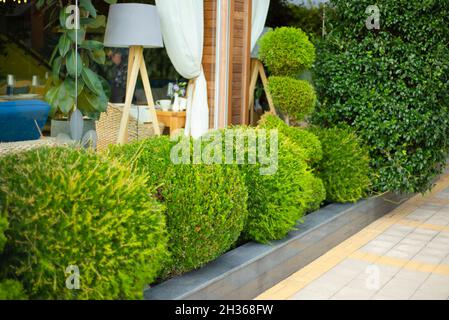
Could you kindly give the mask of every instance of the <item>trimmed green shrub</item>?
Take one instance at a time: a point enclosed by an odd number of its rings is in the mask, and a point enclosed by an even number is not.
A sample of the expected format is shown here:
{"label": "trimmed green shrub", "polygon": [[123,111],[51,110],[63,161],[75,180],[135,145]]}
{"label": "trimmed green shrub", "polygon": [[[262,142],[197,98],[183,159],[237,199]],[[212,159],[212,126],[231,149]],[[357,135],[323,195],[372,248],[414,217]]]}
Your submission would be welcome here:
{"label": "trimmed green shrub", "polygon": [[0,211],[0,253],[1,253],[6,242],[6,238],[4,234],[8,226],[8,222],[6,217],[2,217]]}
{"label": "trimmed green shrub", "polygon": [[[8,241],[5,250],[5,260],[3,266],[7,277],[20,279],[31,299],[141,299],[144,287],[155,279],[161,267],[161,262],[166,255],[166,244],[167,240],[162,206],[150,196],[146,178],[129,172],[128,168],[118,163],[85,151],[62,148],[46,148],[26,153],[0,158],[0,212],[8,213],[10,225],[6,233]],[[66,279],[74,273],[67,271],[69,266],[77,266],[80,274],[80,286],[78,290],[66,289]]]}
{"label": "trimmed green shrub", "polygon": [[3,300],[26,300],[27,298],[22,286],[18,281],[10,280],[5,280],[1,282],[0,283],[0,301]]}
{"label": "trimmed green shrub", "polygon": [[[248,219],[245,225],[243,237],[248,240],[253,240],[264,243],[283,238],[292,230],[305,213],[317,209],[325,197],[325,191],[321,180],[313,175],[304,158],[298,156],[301,152],[298,146],[282,134],[278,132],[278,149],[277,158],[273,157],[270,162],[270,152],[275,151],[275,146],[270,143],[272,132],[267,130],[242,127],[233,132],[237,139],[245,138],[245,145],[239,145],[234,138],[234,158],[237,159],[237,153],[242,152],[246,161],[239,166],[246,183],[248,191]],[[268,151],[267,157],[260,153],[255,144],[248,143],[250,137],[257,137],[258,133],[265,133]],[[252,164],[248,161],[250,156],[256,155],[259,161]],[[274,170],[267,170],[268,166],[273,166]],[[230,130],[222,130],[222,135]]]}
{"label": "trimmed green shrub", "polygon": [[329,129],[317,128],[313,128],[312,132],[318,136],[321,142],[323,153],[323,157],[321,161],[316,164],[316,173],[323,181],[326,189],[327,201],[332,202],[354,202],[365,196],[370,186],[370,177],[369,157],[367,149],[363,147],[355,133],[349,128],[333,128]]}
{"label": "trimmed green shrub", "polygon": [[[155,137],[142,142],[111,148],[110,156],[118,158],[122,161],[131,161],[134,168],[139,172],[150,174],[149,187],[158,186],[156,197],[166,205],[167,227],[169,234],[169,250],[171,254],[171,261],[167,262],[165,269],[165,276],[178,274],[200,267],[224,253],[236,242],[240,235],[247,217],[247,191],[242,177],[237,167],[231,165],[181,164],[177,165],[172,163],[170,159],[170,152],[175,143],[170,141],[168,137]],[[190,141],[184,138],[181,143],[186,143],[190,146]]]}
{"label": "trimmed green shrub", "polygon": [[[22,285],[17,281],[7,279],[0,281],[0,300],[19,300],[26,299],[26,295],[24,294]],[[4,234],[8,226],[7,218],[0,216],[0,259],[2,259],[1,255],[6,242],[6,238]],[[2,214],[0,211],[0,215]]]}
{"label": "trimmed green shrub", "polygon": [[268,84],[268,89],[273,99],[274,105],[280,109],[282,113],[290,117],[290,119],[298,122],[304,120],[305,117],[313,111],[316,103],[316,95],[313,87],[307,80],[299,80],[287,77],[270,76]]}
{"label": "trimmed green shrub", "polygon": [[299,28],[287,27],[281,27],[266,33],[259,41],[260,46],[259,53],[259,57],[273,75],[280,76],[295,76],[302,72],[305,68],[310,68],[315,60],[315,47],[309,40],[308,36]]}
{"label": "trimmed green shrub", "polygon": [[377,1],[380,11],[380,29],[368,30],[365,25],[366,18],[365,9],[374,2],[367,0],[350,1],[342,0],[333,0],[336,15],[330,16],[327,39],[318,45],[318,59],[315,65],[316,87],[320,102],[314,122],[321,126],[332,127],[344,122],[354,128],[369,148],[374,175],[373,186],[377,191],[424,192],[432,185],[433,178],[439,174],[445,166],[449,145],[449,31],[447,20],[449,14],[449,1],[393,0]]}
{"label": "trimmed green shrub", "polygon": [[281,133],[287,137],[297,145],[300,149],[300,155],[310,164],[316,163],[322,159],[322,153],[323,155],[321,144],[318,138],[311,132],[305,129],[297,127],[293,127],[289,126],[281,119],[277,116],[268,113],[263,116],[259,122],[258,127],[266,129],[278,129],[280,133]]}

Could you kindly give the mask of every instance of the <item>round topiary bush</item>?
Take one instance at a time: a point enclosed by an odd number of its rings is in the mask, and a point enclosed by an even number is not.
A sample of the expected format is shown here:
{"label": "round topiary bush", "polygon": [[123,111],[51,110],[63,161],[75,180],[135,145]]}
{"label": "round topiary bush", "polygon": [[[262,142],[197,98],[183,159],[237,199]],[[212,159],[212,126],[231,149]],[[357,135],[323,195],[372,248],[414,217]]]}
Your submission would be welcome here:
{"label": "round topiary bush", "polygon": [[315,47],[309,40],[308,36],[301,29],[292,27],[282,27],[266,33],[259,41],[260,46],[259,53],[259,57],[268,68],[273,75],[280,76],[296,76],[306,68],[310,68],[315,60]]}
{"label": "round topiary bush", "polygon": [[[237,167],[232,165],[204,164],[173,164],[170,158],[170,152],[177,142],[172,142],[166,137],[156,137],[140,142],[110,149],[110,156],[118,158],[122,161],[131,161],[134,168],[139,172],[146,173],[150,176],[149,187],[158,186],[156,196],[166,207],[167,227],[169,235],[169,250],[171,254],[171,259],[165,267],[165,276],[174,275],[198,268],[227,251],[238,240],[247,217],[247,190],[240,172]],[[182,138],[179,143],[187,143],[190,149],[190,140]]]}
{"label": "round topiary bush", "polygon": [[370,186],[370,174],[369,157],[367,149],[362,146],[359,139],[350,128],[334,128],[328,129],[315,127],[311,130],[320,139],[323,151],[323,157],[321,161],[316,164],[316,173],[323,181],[326,189],[327,201],[332,202],[354,202],[365,196]]}
{"label": "round topiary bush", "polygon": [[[8,213],[9,227],[6,233],[8,239],[2,265],[7,277],[18,279],[22,282],[29,297],[35,299],[141,299],[144,287],[155,279],[161,268],[161,262],[166,255],[166,245],[167,241],[163,208],[150,194],[145,177],[131,173],[127,167],[89,152],[63,148],[45,148],[16,155],[0,158],[0,212]],[[66,288],[66,280],[76,286],[76,269],[79,270],[80,287],[76,291]]]}
{"label": "round topiary bush", "polygon": [[368,16],[364,11],[374,1],[366,0],[351,1],[343,0],[332,0],[336,13],[329,17],[329,32],[324,41],[318,44],[318,58],[315,64],[315,83],[320,103],[315,116],[315,123],[321,126],[332,127],[344,123],[356,129],[358,135],[369,148],[372,169],[376,172],[372,184],[377,191],[423,192],[432,186],[433,180],[445,168],[449,145],[449,45],[449,25],[447,21],[449,14],[449,1],[387,0],[379,1],[380,17],[380,29],[369,30],[365,25]]}
{"label": "round topiary bush", "polygon": [[0,282],[0,301],[3,300],[25,300],[28,298],[27,297],[20,282],[12,280],[5,280]]}
{"label": "round topiary bush", "polygon": [[268,86],[268,90],[272,97],[274,105],[280,109],[280,111],[291,119],[298,122],[304,120],[305,117],[313,111],[316,103],[316,95],[313,87],[308,81],[295,79],[287,77],[281,77],[273,76],[269,78]]}
{"label": "round topiary bush", "polygon": [[305,129],[297,127],[293,127],[289,126],[281,119],[277,116],[266,113],[260,120],[258,126],[264,129],[278,129],[280,133],[281,133],[287,137],[298,146],[301,150],[300,156],[304,157],[304,158],[309,164],[313,164],[319,162],[322,158],[322,153],[323,155],[321,144],[318,138],[311,132]]}
{"label": "round topiary bush", "polygon": [[[240,127],[233,130],[221,130],[225,142],[225,136],[231,131],[235,136],[233,147],[236,160],[238,153],[243,153],[246,161],[239,166],[246,183],[248,191],[248,219],[245,225],[243,238],[265,243],[285,237],[295,226],[305,213],[317,209],[325,197],[325,189],[320,179],[314,176],[304,158],[298,156],[301,152],[298,146],[282,134],[275,131],[245,127]],[[266,137],[268,151],[266,155],[260,153],[260,139],[257,144],[249,143],[251,137],[257,137],[259,134]],[[250,155],[256,155],[258,160],[255,164],[249,162]],[[271,144],[271,136],[275,138],[277,133],[277,143]],[[237,143],[238,138],[241,142],[242,136],[245,142],[242,146]]]}

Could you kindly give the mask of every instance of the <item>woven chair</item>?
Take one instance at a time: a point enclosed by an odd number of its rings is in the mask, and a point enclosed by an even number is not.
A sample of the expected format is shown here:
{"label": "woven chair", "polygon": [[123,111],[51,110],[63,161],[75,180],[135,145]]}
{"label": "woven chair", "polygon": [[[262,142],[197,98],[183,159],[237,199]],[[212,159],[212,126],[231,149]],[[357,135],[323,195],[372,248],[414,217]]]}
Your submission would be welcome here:
{"label": "woven chair", "polygon": [[[102,113],[99,120],[96,124],[97,138],[97,150],[100,151],[105,149],[112,144],[116,144],[123,112],[123,106],[109,103],[108,106],[107,111]],[[130,115],[128,122],[128,130],[127,134],[128,138],[128,142],[139,141],[151,137],[155,135],[153,127],[151,123],[141,123],[134,117]],[[160,122],[160,129],[162,133],[166,126]]]}

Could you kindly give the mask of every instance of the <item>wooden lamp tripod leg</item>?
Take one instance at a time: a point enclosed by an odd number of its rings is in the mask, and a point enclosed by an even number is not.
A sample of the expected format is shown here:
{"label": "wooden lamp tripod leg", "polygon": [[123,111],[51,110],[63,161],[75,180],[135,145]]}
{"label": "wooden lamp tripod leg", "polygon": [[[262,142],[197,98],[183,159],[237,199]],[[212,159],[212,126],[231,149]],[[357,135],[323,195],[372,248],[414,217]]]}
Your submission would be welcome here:
{"label": "wooden lamp tripod leg", "polygon": [[128,123],[131,106],[132,100],[134,93],[141,63],[143,57],[139,52],[140,47],[135,47],[130,49],[129,62],[132,62],[132,67],[127,66],[130,71],[128,74],[127,86],[125,102],[118,137],[117,144],[122,144],[126,143],[127,137],[127,133]]}
{"label": "wooden lamp tripod leg", "polygon": [[147,70],[145,62],[143,58],[143,50],[141,47],[140,52],[142,56],[140,67],[140,71],[144,88],[145,93],[149,109],[150,109],[151,116],[153,120],[153,126],[155,135],[159,135],[161,134],[158,120],[154,104],[154,101],[152,93]]}
{"label": "wooden lamp tripod leg", "polygon": [[258,71],[262,81],[266,95],[270,110],[270,114],[271,113],[275,115],[277,114],[275,108],[272,97],[268,89],[268,81],[263,64],[261,64],[263,63],[259,60],[256,61]]}
{"label": "wooden lamp tripod leg", "polygon": [[256,86],[258,77],[258,69],[256,65],[256,61],[255,59],[251,59],[251,75],[249,89],[249,105],[250,121],[250,125],[254,125],[254,117],[255,117],[254,113],[255,93]]}

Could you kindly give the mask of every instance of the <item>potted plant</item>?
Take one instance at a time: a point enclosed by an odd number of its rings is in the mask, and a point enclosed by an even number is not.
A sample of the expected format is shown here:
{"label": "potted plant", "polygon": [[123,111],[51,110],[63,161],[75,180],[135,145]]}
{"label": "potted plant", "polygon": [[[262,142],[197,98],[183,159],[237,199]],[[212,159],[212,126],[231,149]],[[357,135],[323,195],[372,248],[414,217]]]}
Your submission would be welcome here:
{"label": "potted plant", "polygon": [[[106,111],[110,93],[109,85],[106,80],[97,74],[92,68],[96,64],[105,64],[105,54],[102,42],[86,39],[86,29],[91,28],[97,28],[105,25],[105,16],[98,16],[95,8],[90,0],[84,0],[79,2],[79,12],[80,18],[78,30],[69,24],[71,12],[67,12],[66,7],[57,0],[41,0],[35,5],[39,8],[56,6],[59,10],[59,27],[61,34],[59,41],[51,57],[52,71],[50,82],[50,87],[44,99],[51,105],[51,136],[57,136],[62,133],[69,134],[70,130],[68,119],[73,110],[77,108],[84,117],[84,131],[95,130],[95,122],[99,117],[100,113]],[[114,2],[110,0],[105,1],[109,3]]]}

